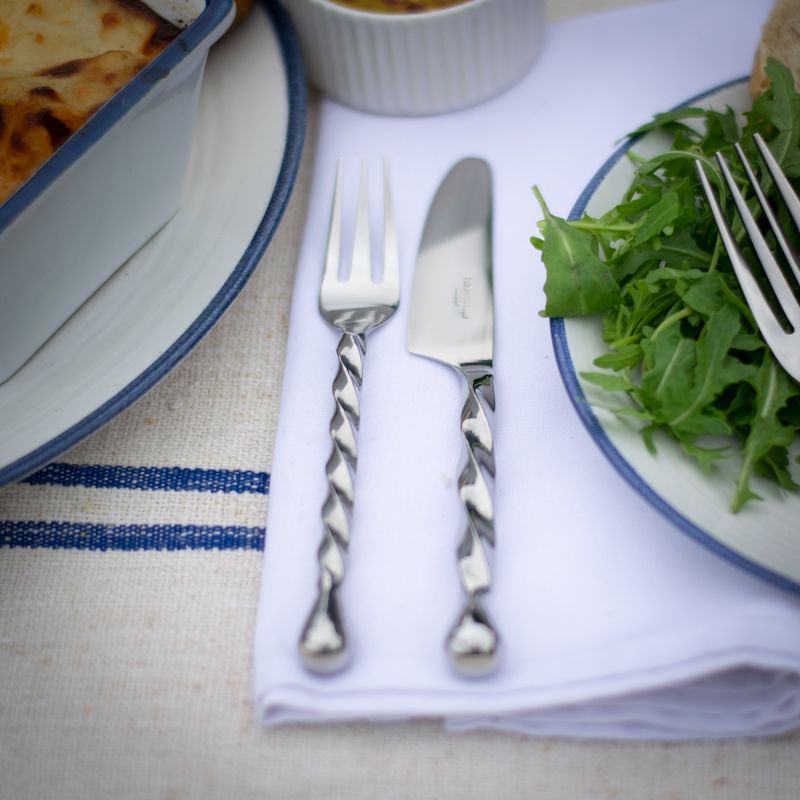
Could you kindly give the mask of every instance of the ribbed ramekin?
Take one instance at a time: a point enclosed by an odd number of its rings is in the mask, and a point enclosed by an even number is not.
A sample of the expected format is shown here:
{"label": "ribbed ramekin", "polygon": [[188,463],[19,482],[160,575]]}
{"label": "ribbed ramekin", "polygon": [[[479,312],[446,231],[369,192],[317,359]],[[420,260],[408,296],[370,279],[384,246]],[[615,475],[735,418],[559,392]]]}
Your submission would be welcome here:
{"label": "ribbed ramekin", "polygon": [[545,0],[471,0],[437,11],[410,13],[379,13],[358,11],[327,0],[284,0],[298,33],[309,81],[335,100],[367,112],[394,115],[420,115],[442,113],[474,105],[505,90],[526,74],[542,49],[545,27]]}

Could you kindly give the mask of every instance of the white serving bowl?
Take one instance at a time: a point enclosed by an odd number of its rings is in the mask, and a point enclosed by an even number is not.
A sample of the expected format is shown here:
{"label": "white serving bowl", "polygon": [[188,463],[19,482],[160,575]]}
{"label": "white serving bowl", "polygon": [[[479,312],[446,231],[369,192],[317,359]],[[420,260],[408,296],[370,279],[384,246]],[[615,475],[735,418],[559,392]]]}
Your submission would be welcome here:
{"label": "white serving bowl", "polygon": [[283,0],[297,29],[309,81],[337,101],[367,112],[394,115],[421,115],[447,112],[477,104],[505,90],[525,75],[542,49],[545,27],[545,0],[469,0],[442,10],[413,13],[377,13],[351,9],[328,0]]}
{"label": "white serving bowl", "polygon": [[186,26],[178,37],[86,122],[0,208],[0,384],[13,375],[88,297],[170,218],[178,209],[188,162],[190,141],[201,80],[208,50],[232,23],[235,13],[233,0],[155,0],[147,4],[174,23]]}

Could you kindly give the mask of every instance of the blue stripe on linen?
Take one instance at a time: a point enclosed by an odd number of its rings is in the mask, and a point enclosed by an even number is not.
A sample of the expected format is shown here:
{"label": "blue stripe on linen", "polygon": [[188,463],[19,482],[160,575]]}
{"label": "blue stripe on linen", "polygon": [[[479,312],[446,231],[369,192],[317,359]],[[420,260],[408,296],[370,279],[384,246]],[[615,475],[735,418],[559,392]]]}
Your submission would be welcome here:
{"label": "blue stripe on linen", "polygon": [[262,550],[264,545],[265,527],[173,525],[114,525],[27,521],[18,521],[0,521],[0,548],[28,548],[135,551],[218,550]]}
{"label": "blue stripe on linen", "polygon": [[183,491],[248,494],[269,494],[270,473],[241,470],[217,470],[196,468],[121,466],[97,464],[85,465],[55,462],[24,478],[21,482],[32,485],[78,486],[96,488],[160,491]]}

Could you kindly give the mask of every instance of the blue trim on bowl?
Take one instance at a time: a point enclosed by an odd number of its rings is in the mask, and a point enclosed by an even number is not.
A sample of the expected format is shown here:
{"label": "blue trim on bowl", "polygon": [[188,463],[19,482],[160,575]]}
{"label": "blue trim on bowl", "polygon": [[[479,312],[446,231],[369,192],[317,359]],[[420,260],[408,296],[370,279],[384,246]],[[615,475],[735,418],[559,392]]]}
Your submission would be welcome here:
{"label": "blue trim on bowl", "polygon": [[[681,514],[645,482],[614,446],[594,413],[583,391],[572,361],[567,340],[564,318],[553,318],[550,323],[551,337],[557,364],[568,394],[579,417],[602,452],[617,471],[645,500],[680,530],[718,555],[758,577],[786,590],[800,593],[800,584],[752,561],[718,541],[713,535],[702,529]],[[618,162],[640,137],[629,139],[619,147],[601,167],[581,193],[569,214],[569,220],[578,219],[584,212],[588,203],[613,166]],[[748,78],[737,78],[697,95],[680,104],[676,108],[690,105],[715,93],[742,82]]]}
{"label": "blue trim on bowl", "polygon": [[[286,144],[277,182],[265,213],[252,239],[235,268],[217,294],[183,334],[153,364],[107,402],[70,428],[24,456],[0,469],[0,486],[17,481],[49,462],[118,415],[174,368],[215,324],[246,284],[259,262],[268,245],[287,206],[297,174],[304,143],[306,123],[306,87],[299,46],[287,14],[278,0],[260,0],[271,18],[279,43],[286,70],[289,107]],[[229,5],[231,0],[221,0]]]}
{"label": "blue trim on bowl", "polygon": [[166,77],[191,53],[201,45],[227,18],[233,7],[233,0],[208,0],[205,10],[189,26],[137,75],[85,122],[25,183],[0,206],[0,232],[4,229],[48,187],[90,149],[95,144]]}

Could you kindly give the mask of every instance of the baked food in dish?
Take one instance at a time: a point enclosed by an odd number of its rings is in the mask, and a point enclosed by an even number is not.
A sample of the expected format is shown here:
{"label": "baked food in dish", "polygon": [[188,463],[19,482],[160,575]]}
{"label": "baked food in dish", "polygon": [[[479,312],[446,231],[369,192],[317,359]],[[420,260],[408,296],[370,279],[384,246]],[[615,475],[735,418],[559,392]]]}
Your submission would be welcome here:
{"label": "baked food in dish", "polygon": [[139,0],[0,0],[0,204],[20,186],[101,106],[168,45],[181,30],[160,17]]}

